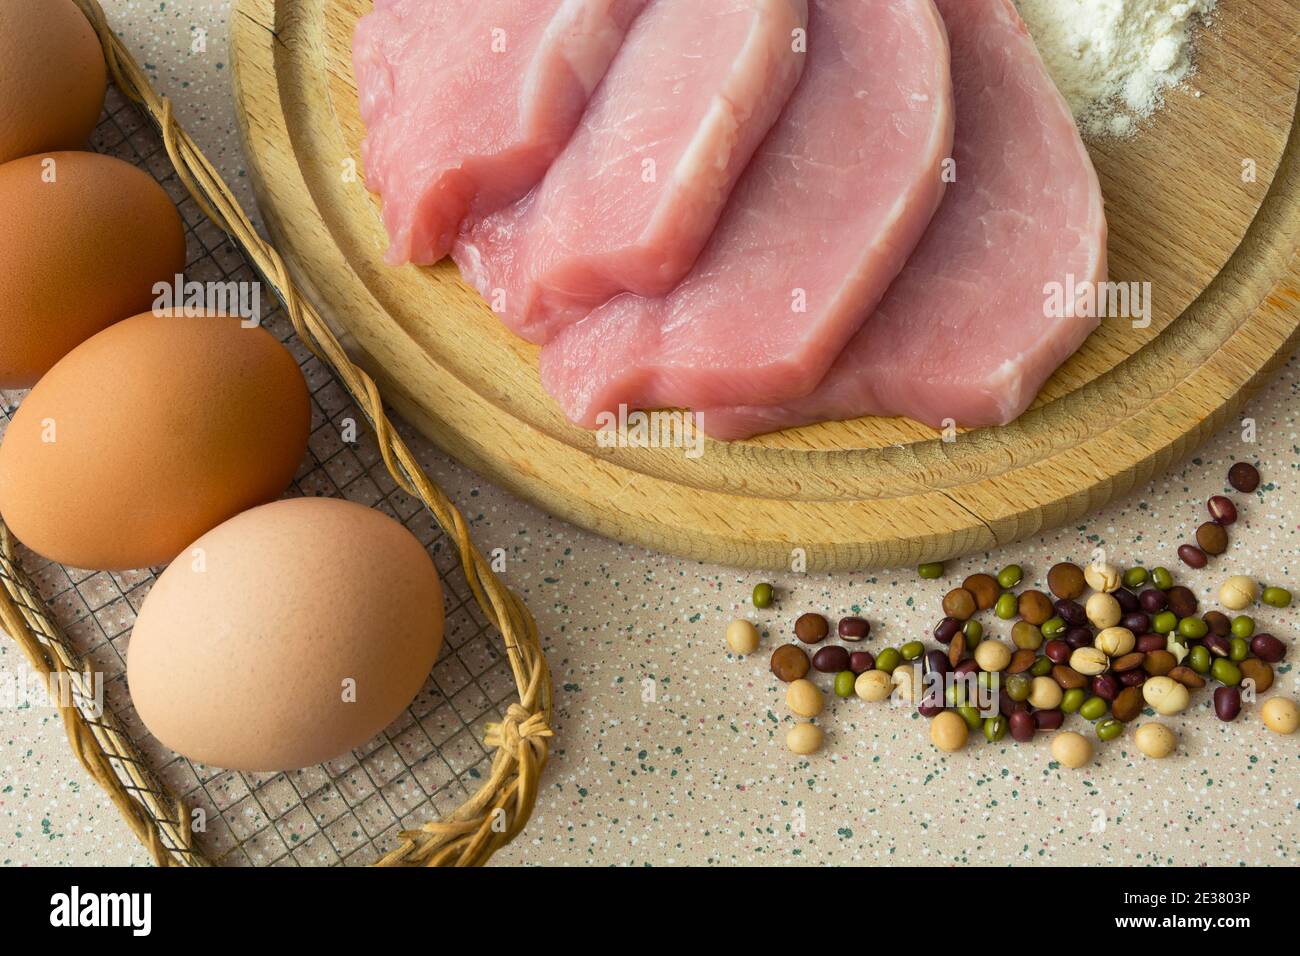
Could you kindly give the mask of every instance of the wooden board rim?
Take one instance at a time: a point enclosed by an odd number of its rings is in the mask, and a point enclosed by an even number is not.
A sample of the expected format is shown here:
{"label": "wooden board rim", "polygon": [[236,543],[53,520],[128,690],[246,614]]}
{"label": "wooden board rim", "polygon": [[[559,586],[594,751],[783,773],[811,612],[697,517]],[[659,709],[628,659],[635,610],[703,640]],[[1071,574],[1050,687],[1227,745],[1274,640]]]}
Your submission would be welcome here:
{"label": "wooden board rim", "polygon": [[[775,453],[799,461],[800,481],[764,483],[762,470],[742,487],[728,486],[723,455],[716,467],[685,469],[669,459],[649,461],[640,453],[574,447],[570,434],[530,426],[528,440],[578,467],[612,468],[624,483],[651,481],[668,502],[699,494],[732,495],[766,501],[772,508],[862,502],[904,504],[915,499],[947,499],[937,507],[957,520],[934,535],[921,528],[897,539],[903,548],[880,549],[892,562],[942,556],[999,543],[1078,516],[1191,449],[1231,416],[1300,342],[1300,255],[1300,140],[1294,121],[1281,165],[1253,222],[1227,265],[1181,317],[1155,340],[1162,348],[1147,347],[1084,388],[1122,415],[1098,433],[1079,432],[1068,405],[1078,392],[1033,411],[1011,427],[970,433],[951,446],[934,439],[906,447],[855,451],[782,449]],[[489,451],[457,434],[458,421],[431,421],[425,405],[380,369],[380,377],[398,389],[397,399],[436,440],[503,485],[588,527],[693,556],[768,567],[787,564],[791,536],[745,529],[746,539],[721,548],[702,527],[684,528],[662,520],[610,520],[589,502],[576,504],[563,476],[517,474]],[[279,35],[300,25],[304,5],[286,0],[240,0],[235,28],[237,102],[247,142],[254,122],[273,125],[292,153],[293,132],[284,115],[252,117],[240,63],[258,55],[279,84],[282,73],[307,67],[288,42],[268,42],[267,24]],[[1083,479],[1060,490],[1039,485],[1044,494],[988,511],[970,488],[1040,469],[1059,458],[1024,460],[1019,439],[1025,429],[1047,427],[1063,441],[1052,449],[1075,463]],[[299,246],[304,233],[272,212],[287,173],[261,161],[258,150],[249,149],[250,174],[281,250],[304,280],[313,270]],[[851,535],[810,560],[814,566],[860,565],[873,543],[869,537],[859,542]],[[1220,394],[1217,415],[1195,418],[1192,404],[1176,408],[1181,417],[1171,419],[1164,398],[1186,389]],[[1196,351],[1189,329],[1208,325],[1222,332],[1211,347]],[[1130,451],[1118,459],[1108,450],[1105,470],[1087,467],[1108,444]],[[1174,435],[1157,448],[1145,446],[1142,436],[1153,431]],[[740,444],[735,455],[773,454],[772,450]],[[935,462],[945,465],[951,478],[936,480]],[[314,195],[308,175],[299,168],[308,195]],[[277,84],[281,108],[287,91]]]}

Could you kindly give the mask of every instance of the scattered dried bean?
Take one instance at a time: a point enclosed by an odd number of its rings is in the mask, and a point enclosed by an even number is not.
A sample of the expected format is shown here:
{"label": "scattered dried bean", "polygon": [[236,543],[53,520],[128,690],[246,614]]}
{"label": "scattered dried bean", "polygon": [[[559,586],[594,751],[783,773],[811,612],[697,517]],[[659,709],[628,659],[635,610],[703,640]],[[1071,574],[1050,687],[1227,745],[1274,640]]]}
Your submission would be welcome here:
{"label": "scattered dried bean", "polygon": [[1225,496],[1217,495],[1210,498],[1207,503],[1207,509],[1212,519],[1220,525],[1228,526],[1236,522],[1238,515],[1236,507],[1232,500]]}
{"label": "scattered dried bean", "polygon": [[870,633],[870,623],[863,618],[855,616],[841,618],[836,629],[841,639],[851,642],[857,642],[866,639]]}
{"label": "scattered dried bean", "polygon": [[970,575],[962,582],[962,587],[973,596],[979,610],[987,610],[993,607],[1002,590],[997,579],[984,573]]}
{"label": "scattered dried bean", "polygon": [[1072,600],[1082,595],[1086,586],[1086,582],[1083,570],[1073,563],[1063,562],[1055,565],[1048,571],[1048,582],[1049,588],[1059,599]]}
{"label": "scattered dried bean", "polygon": [[1215,713],[1219,720],[1226,722],[1232,722],[1239,715],[1241,707],[1241,697],[1240,692],[1236,687],[1222,686],[1214,690],[1213,699]]}
{"label": "scattered dried bean", "polygon": [[798,618],[795,623],[795,633],[797,638],[805,644],[815,644],[825,639],[829,633],[829,623],[823,615],[815,613],[805,613]]}
{"label": "scattered dried bean", "polygon": [[1256,467],[1246,462],[1238,462],[1230,467],[1228,474],[1228,482],[1236,490],[1243,493],[1252,493],[1257,489],[1260,483],[1260,475]]}
{"label": "scattered dried bean", "polygon": [[770,660],[770,666],[773,673],[779,680],[789,683],[803,678],[808,672],[810,665],[808,656],[799,646],[792,644],[786,644],[775,649]]}
{"label": "scattered dried bean", "polygon": [[818,671],[824,673],[836,673],[850,669],[850,655],[847,649],[840,645],[824,646],[816,652],[812,660],[812,666]]}

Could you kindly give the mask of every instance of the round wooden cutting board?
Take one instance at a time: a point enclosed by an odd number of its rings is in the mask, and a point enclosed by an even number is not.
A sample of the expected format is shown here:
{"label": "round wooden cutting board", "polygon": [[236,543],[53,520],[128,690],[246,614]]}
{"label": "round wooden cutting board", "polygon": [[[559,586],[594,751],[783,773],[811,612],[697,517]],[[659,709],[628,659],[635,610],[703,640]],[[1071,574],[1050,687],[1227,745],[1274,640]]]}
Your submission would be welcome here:
{"label": "round wooden cutting board", "polygon": [[686,556],[740,566],[782,568],[804,554],[809,568],[896,566],[984,550],[1071,520],[1146,481],[1224,425],[1300,343],[1300,136],[1295,123],[1300,70],[1300,7],[1291,0],[1221,0],[1215,27],[1201,37],[1192,89],[1171,94],[1168,108],[1135,139],[1091,144],[1109,207],[1111,280],[1152,283],[1153,319],[1149,328],[1110,318],[1053,378],[1032,410],[1010,426],[945,436],[909,420],[873,419],[819,425],[734,444],[709,442],[697,458],[673,448],[598,448],[594,434],[569,426],[539,384],[536,349],[511,336],[449,262],[432,268],[389,268],[381,261],[386,244],[377,201],[365,190],[360,168],[361,124],[350,58],[351,31],[371,0],[239,0],[234,26],[236,90],[250,169],[268,228],[303,288],[376,378],[393,405],[454,457],[549,511],[609,536]]}

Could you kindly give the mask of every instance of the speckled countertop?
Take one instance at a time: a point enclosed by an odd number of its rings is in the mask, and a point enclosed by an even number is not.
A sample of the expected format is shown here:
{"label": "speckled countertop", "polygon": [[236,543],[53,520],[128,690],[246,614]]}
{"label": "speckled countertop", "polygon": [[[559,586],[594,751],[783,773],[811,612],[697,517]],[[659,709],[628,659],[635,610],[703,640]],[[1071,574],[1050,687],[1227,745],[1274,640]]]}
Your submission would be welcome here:
{"label": "speckled countertop", "polygon": [[[1100,748],[1097,761],[1081,772],[1054,765],[1045,735],[1029,745],[979,743],[945,757],[930,747],[925,720],[879,705],[829,698],[826,751],[810,759],[794,758],[784,749],[785,694],[767,669],[767,656],[800,612],[862,613],[874,622],[870,650],[928,635],[941,594],[968,573],[1019,561],[1040,586],[1047,567],[1059,559],[1083,560],[1099,545],[1119,564],[1177,565],[1172,553],[1202,519],[1205,498],[1223,491],[1227,466],[1239,457],[1259,462],[1265,482],[1254,496],[1237,496],[1242,512],[1229,554],[1216,566],[1300,588],[1300,363],[1295,358],[1246,411],[1255,420],[1256,442],[1245,443],[1236,424],[1212,440],[1194,460],[1081,523],[997,552],[952,563],[945,581],[920,582],[912,569],[870,574],[761,575],[684,561],[592,536],[516,500],[420,443],[417,448],[430,471],[466,513],[481,549],[506,546],[513,555],[506,576],[538,616],[557,688],[556,743],[533,819],[522,837],[495,859],[500,863],[572,864],[801,863],[1248,865],[1295,864],[1300,837],[1300,735],[1284,738],[1266,732],[1252,708],[1233,724],[1218,723],[1202,690],[1190,711],[1168,720],[1182,738],[1178,756],[1158,763],[1142,757],[1129,736]],[[148,860],[115,811],[73,759],[57,716],[47,709],[0,708],[0,864],[142,864]],[[252,209],[229,90],[228,0],[108,0],[109,16],[164,91],[174,97],[180,119]],[[722,631],[736,613],[748,614],[765,631],[761,652],[742,661],[726,653]],[[1300,608],[1256,612],[1271,631],[1292,639],[1300,635]],[[782,599],[766,612],[748,607],[750,588],[764,578],[777,584]],[[1225,571],[1180,574],[1204,601],[1210,600]],[[1283,664],[1275,692],[1298,696],[1296,669]],[[0,646],[0,667],[22,667],[19,652],[7,642]],[[195,52],[196,31],[204,31],[205,51]]]}

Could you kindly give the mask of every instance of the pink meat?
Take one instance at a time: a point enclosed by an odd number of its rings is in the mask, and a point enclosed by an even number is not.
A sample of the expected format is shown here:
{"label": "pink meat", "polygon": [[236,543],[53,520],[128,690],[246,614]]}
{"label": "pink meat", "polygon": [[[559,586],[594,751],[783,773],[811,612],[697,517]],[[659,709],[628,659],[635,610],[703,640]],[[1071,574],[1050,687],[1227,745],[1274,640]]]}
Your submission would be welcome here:
{"label": "pink meat", "polygon": [[808,0],[655,0],[635,25],[575,133],[538,188],[521,203],[488,217],[457,240],[452,254],[463,272],[515,332],[539,344],[624,290],[650,296],[665,295],[687,274],[713,230],[738,179],[789,99],[803,71]]}
{"label": "pink meat", "polygon": [[461,225],[511,204],[533,188],[570,137],[592,95],[647,0],[376,0],[373,12],[358,21],[353,40],[353,58],[362,115],[368,134],[362,149],[367,186],[382,197],[385,226],[390,236],[389,263],[429,264],[446,256]]}
{"label": "pink meat", "polygon": [[941,165],[951,146],[953,125],[949,54],[944,28],[931,0],[814,0],[810,13],[808,65],[802,81],[776,129],[760,149],[693,272],[666,298],[619,297],[564,331],[542,351],[542,381],[573,421],[592,428],[602,410],[770,402],[803,396],[813,389],[898,273],[935,212],[943,192]]}
{"label": "pink meat", "polygon": [[874,415],[905,415],[941,428],[946,418],[962,426],[1003,425],[1022,414],[1054,370],[1079,347],[1098,322],[1070,306],[1048,316],[1049,285],[1078,289],[1107,277],[1107,227],[1098,179],[1067,107],[1051,81],[1024,26],[1009,0],[937,0],[952,41],[957,113],[956,178],[929,232],[878,310],[847,347],[818,389],[802,400],[777,406],[704,410],[705,430],[717,438],[736,439],[806,423]]}

